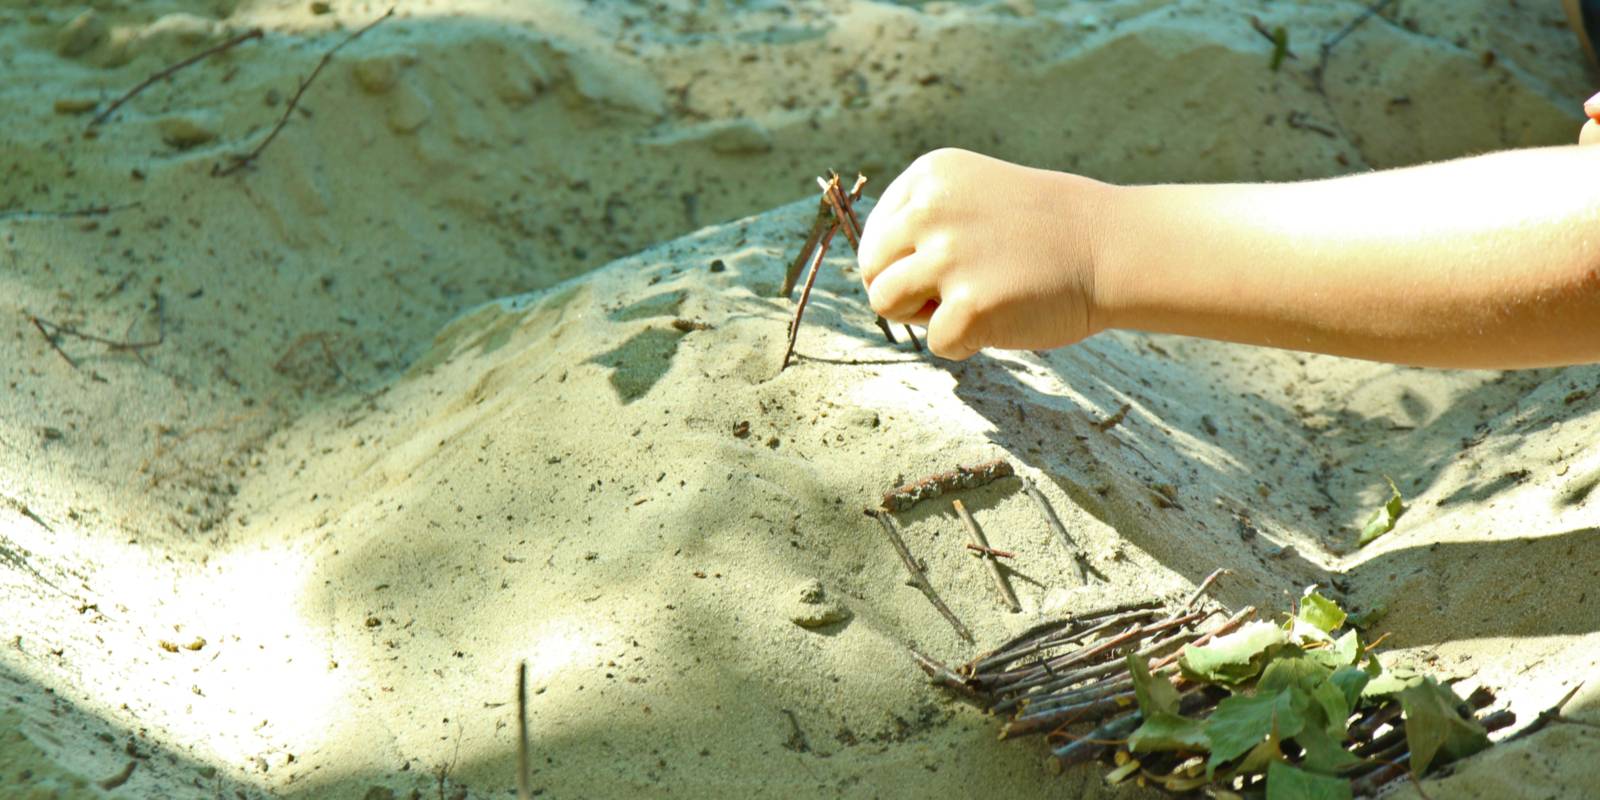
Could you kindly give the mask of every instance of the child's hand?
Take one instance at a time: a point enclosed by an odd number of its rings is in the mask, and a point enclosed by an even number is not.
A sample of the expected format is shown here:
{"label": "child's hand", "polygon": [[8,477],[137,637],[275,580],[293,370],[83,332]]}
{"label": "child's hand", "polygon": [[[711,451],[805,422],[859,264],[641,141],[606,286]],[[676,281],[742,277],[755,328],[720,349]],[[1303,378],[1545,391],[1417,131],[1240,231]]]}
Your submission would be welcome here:
{"label": "child's hand", "polygon": [[1094,230],[1107,185],[1078,176],[1024,167],[962,150],[940,149],[921,156],[885,189],[867,222],[860,242],[859,261],[873,309],[892,321],[926,325],[929,348],[940,357],[963,360],[987,346],[1017,349],[1055,347],[1073,343],[1097,331],[1095,312]]}
{"label": "child's hand", "polygon": [[1596,94],[1587,100],[1584,105],[1585,114],[1589,118],[1580,131],[1579,144],[1584,145],[1600,143],[1600,94]]}

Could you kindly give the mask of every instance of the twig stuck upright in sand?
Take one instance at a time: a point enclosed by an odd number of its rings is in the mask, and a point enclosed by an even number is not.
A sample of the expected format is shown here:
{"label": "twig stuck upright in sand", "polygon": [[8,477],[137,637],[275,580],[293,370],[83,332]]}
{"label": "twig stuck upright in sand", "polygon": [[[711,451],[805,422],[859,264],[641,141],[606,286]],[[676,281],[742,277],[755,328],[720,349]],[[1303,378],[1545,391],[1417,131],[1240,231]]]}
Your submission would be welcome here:
{"label": "twig stuck upright in sand", "polygon": [[971,543],[969,547],[976,546],[994,581],[1003,601],[1011,612],[1016,613],[1021,611],[1020,604],[1014,592],[1006,580],[1002,571],[985,536],[975,520],[960,499],[951,501],[954,509],[962,520],[968,532]]}
{"label": "twig stuck upright in sand", "polygon": [[[853,250],[858,247],[861,230],[861,224],[851,204],[858,199],[867,179],[859,174],[848,194],[841,188],[838,174],[830,172],[829,179],[817,178],[822,193],[817,214],[805,244],[787,270],[781,292],[785,298],[791,294],[803,267],[810,264],[803,290],[790,324],[788,341],[780,370],[786,368],[792,357],[801,321],[810,296],[810,292],[832,239],[842,229]],[[880,316],[874,321],[891,344],[898,343],[887,321]],[[905,330],[914,348],[921,353],[921,345],[910,327],[906,325]]]}
{"label": "twig stuck upright in sand", "polygon": [[970,644],[974,642],[972,634],[940,598],[928,581],[923,571],[914,560],[904,542],[891,515],[887,512],[867,508],[865,513],[879,522],[899,556],[909,575],[909,583],[921,591],[940,613],[955,629],[959,637]]}
{"label": "twig stuck upright in sand", "polygon": [[527,661],[521,661],[518,666],[517,687],[518,732],[517,763],[518,800],[532,800],[527,704]]}
{"label": "twig stuck upright in sand", "polygon": [[225,167],[220,163],[214,165],[211,174],[215,177],[223,177],[238,172],[255,161],[287,124],[305,92],[316,79],[338,51],[395,14],[396,8],[390,8],[386,13],[352,33],[326,52],[308,77],[300,82],[296,91],[287,104],[283,113],[277,122],[262,141],[246,154],[228,156],[232,163]]}
{"label": "twig stuck upright in sand", "polygon": [[1013,467],[1004,458],[971,466],[962,466],[953,471],[935,474],[897,488],[885,494],[881,502],[881,508],[886,511],[899,512],[908,510],[922,500],[934,499],[955,490],[976,488],[1015,474]]}
{"label": "twig stuck upright in sand", "polygon": [[89,122],[88,127],[93,128],[105,122],[116,110],[150,86],[161,80],[169,77],[182,69],[216,54],[229,50],[245,42],[262,38],[265,33],[258,26],[217,45],[183,59],[151,75],[119,97],[98,114]]}

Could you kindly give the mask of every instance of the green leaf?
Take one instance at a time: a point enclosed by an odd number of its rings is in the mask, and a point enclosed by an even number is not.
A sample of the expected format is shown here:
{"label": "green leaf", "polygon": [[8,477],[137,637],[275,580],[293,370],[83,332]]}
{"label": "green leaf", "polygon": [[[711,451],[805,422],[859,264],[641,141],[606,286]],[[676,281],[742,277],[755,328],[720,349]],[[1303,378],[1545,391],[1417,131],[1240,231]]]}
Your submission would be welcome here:
{"label": "green leaf", "polygon": [[1361,652],[1358,635],[1355,631],[1347,631],[1344,635],[1335,640],[1330,640],[1327,646],[1306,651],[1309,657],[1326,666],[1331,670],[1336,668],[1353,664]]}
{"label": "green leaf", "polygon": [[1205,751],[1209,749],[1209,742],[1204,731],[1205,723],[1200,720],[1189,719],[1170,713],[1155,713],[1145,718],[1140,727],[1128,736],[1127,747],[1132,753],[1181,750],[1194,751]]}
{"label": "green leaf", "polygon": [[1179,663],[1184,674],[1194,681],[1235,685],[1252,677],[1259,672],[1268,650],[1286,642],[1286,633],[1278,626],[1262,620],[1243,625],[1237,632],[1217,638],[1207,645],[1186,647],[1180,654]]}
{"label": "green leaf", "polygon": [[1282,762],[1272,762],[1267,769],[1267,779],[1266,800],[1349,800],[1353,797],[1349,780],[1310,773]]}
{"label": "green leaf", "polygon": [[1447,763],[1480,751],[1489,745],[1486,731],[1477,721],[1461,713],[1462,702],[1451,689],[1428,677],[1417,684],[1401,691],[1398,696],[1404,712],[1407,742],[1412,754],[1410,764],[1414,773],[1421,776],[1438,757],[1440,763]]}
{"label": "green leaf", "polygon": [[1324,683],[1331,674],[1331,669],[1293,647],[1287,647],[1267,662],[1257,684],[1257,693],[1275,693],[1289,687],[1298,688],[1309,695],[1317,685]]}
{"label": "green leaf", "polygon": [[1346,737],[1348,720],[1351,714],[1352,708],[1343,689],[1330,679],[1317,684],[1309,693],[1316,708],[1320,710],[1323,720],[1322,729],[1337,740],[1341,741]]}
{"label": "green leaf", "polygon": [[[1255,695],[1237,695],[1222,700],[1213,714],[1206,720],[1205,733],[1210,745],[1211,755],[1207,765],[1208,771],[1251,750],[1271,736],[1280,739],[1294,736],[1303,728],[1305,721],[1303,711],[1296,708],[1295,689],[1285,689],[1275,693],[1259,693]],[[1298,704],[1303,709],[1307,703]]]}
{"label": "green leaf", "polygon": [[1390,486],[1392,494],[1385,504],[1373,512],[1363,528],[1358,539],[1358,546],[1363,546],[1391,530],[1405,509],[1400,492],[1390,477],[1384,476]]}
{"label": "green leaf", "polygon": [[[1361,697],[1366,698],[1379,698],[1397,694],[1407,689],[1421,684],[1424,680],[1423,676],[1409,670],[1401,669],[1390,671],[1381,671],[1374,674],[1370,668],[1368,671],[1372,676],[1363,689]],[[1375,659],[1370,663],[1377,664]]]}
{"label": "green leaf", "polygon": [[1366,670],[1353,666],[1345,666],[1335,670],[1329,679],[1329,683],[1339,688],[1343,693],[1346,700],[1346,707],[1353,711],[1357,703],[1363,695],[1363,691],[1372,677]]}
{"label": "green leaf", "polygon": [[1131,653],[1126,658],[1139,708],[1147,719],[1158,714],[1177,715],[1179,695],[1176,689],[1167,677],[1163,675],[1152,676],[1143,658]]}
{"label": "green leaf", "polygon": [[1298,618],[1326,633],[1331,633],[1343,625],[1348,615],[1336,603],[1317,592],[1313,588],[1301,599]]}
{"label": "green leaf", "polygon": [[1344,749],[1339,740],[1320,727],[1309,724],[1294,737],[1294,741],[1298,743],[1305,752],[1302,766],[1311,771],[1330,775],[1356,764],[1362,763],[1363,759]]}

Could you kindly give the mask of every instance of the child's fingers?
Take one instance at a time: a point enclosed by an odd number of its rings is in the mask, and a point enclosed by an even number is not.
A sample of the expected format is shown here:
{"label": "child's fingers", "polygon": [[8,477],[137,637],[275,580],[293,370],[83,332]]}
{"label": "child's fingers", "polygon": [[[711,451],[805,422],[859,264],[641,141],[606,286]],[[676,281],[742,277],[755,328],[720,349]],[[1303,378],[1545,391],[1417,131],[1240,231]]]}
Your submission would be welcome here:
{"label": "child's fingers", "polygon": [[908,320],[923,309],[925,304],[938,297],[938,263],[927,253],[913,253],[896,261],[874,278],[868,286],[870,306],[880,315],[894,321]]}
{"label": "child's fingers", "polygon": [[864,284],[870,287],[879,274],[900,259],[915,252],[915,242],[913,232],[897,215],[886,209],[879,207],[874,210],[864,225],[857,252],[857,258]]}
{"label": "child's fingers", "polygon": [[1585,146],[1600,143],[1600,124],[1591,119],[1585,123],[1580,132],[1578,144]]}
{"label": "child's fingers", "polygon": [[939,357],[954,360],[963,360],[975,354],[978,350],[974,316],[968,303],[960,302],[946,302],[940,304],[933,312],[927,326],[927,343],[930,350]]}

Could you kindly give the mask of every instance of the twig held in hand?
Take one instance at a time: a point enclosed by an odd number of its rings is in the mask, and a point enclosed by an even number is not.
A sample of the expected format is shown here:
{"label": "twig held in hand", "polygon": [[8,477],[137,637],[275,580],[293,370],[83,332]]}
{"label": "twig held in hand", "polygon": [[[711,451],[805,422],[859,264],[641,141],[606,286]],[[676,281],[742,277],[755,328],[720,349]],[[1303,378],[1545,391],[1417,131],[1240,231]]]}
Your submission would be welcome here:
{"label": "twig held in hand", "polygon": [[886,512],[868,509],[865,514],[876,519],[880,524],[894,547],[909,575],[909,583],[919,589],[954,628],[960,638],[969,643],[974,642],[972,634],[940,598],[928,581],[922,569],[916,564],[899,533],[891,515]]}
{"label": "twig held in hand", "polygon": [[289,101],[278,121],[261,142],[248,153],[230,156],[232,163],[225,167],[220,162],[213,166],[211,174],[216,177],[222,177],[236,173],[255,161],[285,127],[307,89],[316,79],[338,51],[395,14],[396,8],[390,8],[386,13],[352,33],[327,51],[307,78],[299,83],[296,91]]}
{"label": "twig held in hand", "polygon": [[184,68],[214,55],[231,49],[245,42],[262,38],[265,32],[258,27],[233,37],[217,45],[183,59],[151,75],[119,97],[98,114],[89,122],[88,127],[93,128],[103,123],[120,107],[153,84],[174,74]]}

